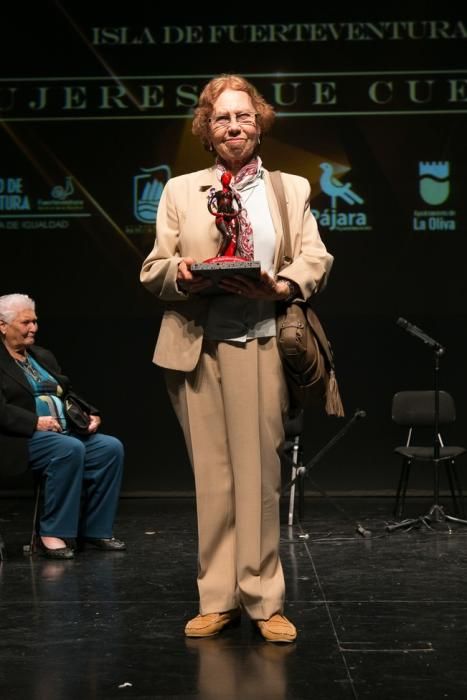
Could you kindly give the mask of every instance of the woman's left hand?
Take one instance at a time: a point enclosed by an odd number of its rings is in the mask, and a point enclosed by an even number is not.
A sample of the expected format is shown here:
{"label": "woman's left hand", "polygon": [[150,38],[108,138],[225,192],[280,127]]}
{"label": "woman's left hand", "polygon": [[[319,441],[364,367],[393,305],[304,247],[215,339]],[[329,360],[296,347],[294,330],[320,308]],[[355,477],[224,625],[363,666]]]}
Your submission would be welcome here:
{"label": "woman's left hand", "polygon": [[97,431],[101,424],[101,420],[100,416],[96,415],[91,415],[90,418],[90,423],[88,427],[88,432],[90,433],[94,433]]}
{"label": "woman's left hand", "polygon": [[228,292],[250,299],[285,300],[290,296],[290,289],[288,284],[283,280],[276,280],[265,271],[261,271],[261,276],[259,281],[252,280],[242,275],[238,275],[227,278],[219,282],[219,286]]}

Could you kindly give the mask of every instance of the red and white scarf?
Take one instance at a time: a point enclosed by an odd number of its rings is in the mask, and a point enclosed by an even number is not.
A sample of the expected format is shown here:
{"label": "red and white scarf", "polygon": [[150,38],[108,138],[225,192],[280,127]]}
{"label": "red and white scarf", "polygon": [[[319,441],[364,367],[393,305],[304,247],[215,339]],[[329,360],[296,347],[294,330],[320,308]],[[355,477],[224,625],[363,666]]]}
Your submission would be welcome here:
{"label": "red and white scarf", "polygon": [[[239,170],[239,171],[232,179],[230,185],[233,191],[240,201],[242,207],[237,218],[239,228],[236,253],[238,256],[248,260],[253,260],[254,256],[254,243],[253,230],[249,220],[247,211],[243,205],[241,191],[258,177],[262,166],[262,162],[259,156],[255,157]],[[228,170],[218,158],[215,165],[217,178],[221,181],[222,174]]]}

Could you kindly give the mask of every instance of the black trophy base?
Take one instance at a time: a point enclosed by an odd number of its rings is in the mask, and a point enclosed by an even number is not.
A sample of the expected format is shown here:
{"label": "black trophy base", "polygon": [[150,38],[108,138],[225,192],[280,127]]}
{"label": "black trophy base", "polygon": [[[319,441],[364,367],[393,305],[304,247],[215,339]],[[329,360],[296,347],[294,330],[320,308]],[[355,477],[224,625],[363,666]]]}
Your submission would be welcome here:
{"label": "black trophy base", "polygon": [[216,258],[200,263],[193,264],[190,269],[193,274],[198,274],[211,280],[213,285],[202,292],[203,295],[210,294],[223,294],[228,293],[218,285],[221,280],[231,276],[244,275],[251,279],[259,281],[261,272],[261,265],[259,261],[247,261],[239,258],[225,257]]}

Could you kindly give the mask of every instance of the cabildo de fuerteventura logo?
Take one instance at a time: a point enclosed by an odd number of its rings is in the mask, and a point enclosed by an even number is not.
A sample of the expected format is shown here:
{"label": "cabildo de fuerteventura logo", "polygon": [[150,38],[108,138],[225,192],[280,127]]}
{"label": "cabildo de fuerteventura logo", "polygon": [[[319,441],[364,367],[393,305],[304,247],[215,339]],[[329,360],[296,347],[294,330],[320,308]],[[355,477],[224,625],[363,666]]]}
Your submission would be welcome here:
{"label": "cabildo de fuerteventura logo", "polygon": [[51,197],[55,200],[63,201],[69,198],[74,192],[74,188],[73,181],[71,176],[65,177],[64,185],[55,185],[52,189],[50,193]]}
{"label": "cabildo de fuerteventura logo", "polygon": [[[434,207],[438,207],[446,202],[450,195],[450,161],[433,162],[421,161],[418,163],[419,185],[419,195],[425,203]],[[431,231],[456,230],[456,212],[452,210],[430,209],[426,210],[413,210],[413,231]]]}
{"label": "cabildo de fuerteventura logo", "polygon": [[[371,230],[372,227],[368,225],[367,213],[361,207],[365,200],[360,194],[356,192],[350,182],[343,183],[336,177],[335,166],[328,162],[322,162],[319,166],[322,171],[320,178],[321,191],[330,198],[330,207],[322,210],[313,209],[312,212],[317,220],[321,230],[326,228],[330,230]],[[340,174],[344,174],[348,169],[343,167]]]}
{"label": "cabildo de fuerteventura logo", "polygon": [[37,210],[43,213],[58,213],[63,216],[74,214],[83,213],[85,205],[84,200],[71,196],[76,194],[72,176],[65,176],[62,183],[55,184],[52,188],[48,199],[37,198]]}
{"label": "cabildo de fuerteventura logo", "polygon": [[27,177],[19,176],[10,176],[4,177],[0,176],[0,229],[14,230],[59,229],[65,229],[69,228],[71,220],[92,217],[91,212],[86,210],[86,204],[83,199],[71,196],[77,194],[72,175],[67,175],[53,185],[45,197],[37,196],[37,192],[30,184]]}
{"label": "cabildo de fuerteventura logo", "polygon": [[152,168],[141,168],[141,172],[137,175],[133,177],[133,213],[136,220],[143,224],[155,224],[157,212],[164,186],[171,176],[171,171],[169,165],[160,165]]}

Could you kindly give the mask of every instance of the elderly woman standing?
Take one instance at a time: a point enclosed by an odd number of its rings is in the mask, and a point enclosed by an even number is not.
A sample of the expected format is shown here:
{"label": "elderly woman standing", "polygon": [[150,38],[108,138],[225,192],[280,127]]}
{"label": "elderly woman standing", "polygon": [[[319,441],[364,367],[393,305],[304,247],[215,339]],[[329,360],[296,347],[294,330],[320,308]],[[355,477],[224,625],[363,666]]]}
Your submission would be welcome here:
{"label": "elderly woman standing", "polygon": [[[260,141],[275,119],[273,109],[247,80],[237,75],[220,75],[209,82],[201,94],[191,130],[216,157],[212,168],[173,178],[166,184],[158,210],[155,245],[142,266],[141,280],[147,289],[166,304],[153,362],[164,368],[169,395],[181,426],[194,471],[198,522],[198,566],[199,614],[185,625],[187,637],[210,637],[237,620],[243,608],[268,642],[292,642],[296,637],[296,628],[283,614],[285,589],[279,550],[280,447],[283,441],[283,419],[288,407],[287,391],[276,341],[276,303],[296,297],[308,298],[322,287],[333,260],[323,244],[309,206],[310,186],[304,178],[282,173],[295,260],[285,269],[280,270],[283,236],[281,221],[269,174],[258,155]],[[218,191],[223,173],[232,174],[231,189],[240,209],[237,255],[261,262],[261,275],[258,282],[239,275],[220,282],[225,295],[202,295],[211,282],[190,271],[193,264],[218,255],[223,236],[207,204],[211,193]]]}
{"label": "elderly woman standing", "polygon": [[104,550],[124,550],[126,544],[111,535],[118,502],[123,469],[123,446],[118,439],[97,432],[102,422],[97,410],[89,405],[90,422],[87,435],[74,435],[69,429],[63,407],[63,399],[70,386],[70,381],[62,372],[53,354],[47,350],[34,345],[38,326],[34,300],[23,294],[8,294],[0,297],[0,449],[2,456],[2,472],[19,473],[30,467],[35,473],[45,477],[43,492],[43,506],[39,526],[39,542],[42,553],[50,559],[70,559],[75,553],[64,540],[77,538],[81,545],[87,543]]}

